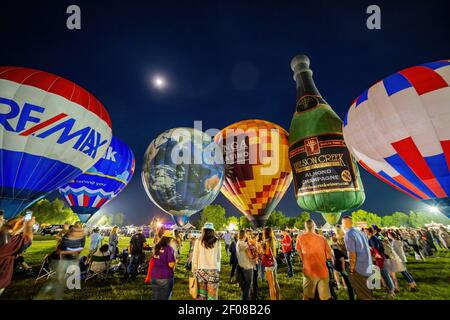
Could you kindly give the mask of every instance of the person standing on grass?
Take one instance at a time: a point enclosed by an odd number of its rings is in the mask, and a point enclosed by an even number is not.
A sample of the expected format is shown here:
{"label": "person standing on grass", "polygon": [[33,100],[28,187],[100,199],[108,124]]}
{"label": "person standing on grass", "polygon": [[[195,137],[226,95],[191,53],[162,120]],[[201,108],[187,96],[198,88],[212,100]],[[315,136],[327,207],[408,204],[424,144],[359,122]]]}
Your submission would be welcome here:
{"label": "person standing on grass", "polygon": [[284,255],[286,261],[287,267],[288,277],[293,277],[292,255],[293,248],[292,247],[292,239],[290,235],[288,230],[283,230],[282,232],[282,236],[283,236],[281,244],[282,244],[282,251]]}
{"label": "person standing on grass", "polygon": [[371,252],[374,257],[376,266],[380,268],[380,272],[384,283],[388,291],[387,299],[393,299],[395,296],[395,285],[393,280],[390,274],[388,268],[388,264],[385,262],[390,258],[385,252],[383,242],[379,237],[375,235],[375,230],[371,227],[363,229],[365,233],[368,238],[368,240]]}
{"label": "person standing on grass", "polygon": [[117,232],[118,228],[117,226],[114,226],[111,231],[108,241],[109,250],[111,255],[111,260],[114,259],[118,252],[118,247],[119,237]]}
{"label": "person standing on grass", "polygon": [[228,231],[227,231],[224,236],[225,250],[227,256],[229,255],[230,247],[232,241],[233,235]]}
{"label": "person standing on grass", "polygon": [[[4,292],[5,288],[9,286],[13,276],[14,266],[14,262],[18,254],[22,252],[31,245],[33,238],[33,226],[35,223],[35,218],[33,217],[27,221],[23,218],[13,219],[7,222],[3,222],[0,231],[0,237],[4,239],[2,244],[0,247],[0,295]],[[3,213],[2,211],[0,219],[3,221]]]}
{"label": "person standing on grass", "polygon": [[152,300],[170,300],[172,294],[174,282],[174,271],[176,264],[175,254],[174,250],[170,244],[174,237],[173,231],[167,229],[163,234],[160,240],[156,245],[153,257],[153,265],[150,276],[152,287]]}
{"label": "person standing on grass", "polygon": [[258,256],[258,268],[260,275],[261,281],[265,282],[266,281],[265,272],[265,268],[262,264],[262,255],[261,255],[263,243],[263,233],[261,232],[259,232],[257,236],[257,241],[256,241]]}
{"label": "person standing on grass", "polygon": [[143,251],[144,246],[146,243],[146,239],[142,232],[143,231],[141,227],[139,227],[136,234],[131,237],[130,242],[129,248],[130,260],[128,266],[128,273],[127,277],[131,277],[133,279],[137,278],[138,266],[142,263],[144,254]]}
{"label": "person standing on grass", "polygon": [[234,234],[230,246],[230,262],[231,270],[229,283],[234,283],[234,281],[233,279],[235,275],[236,270],[238,263],[237,253],[237,249],[238,235],[236,234]]}
{"label": "person standing on grass", "polygon": [[329,284],[329,272],[326,264],[328,260],[332,259],[331,249],[324,237],[315,233],[315,224],[313,220],[310,219],[305,222],[305,233],[297,237],[296,249],[302,262],[304,275],[303,282],[303,288],[304,300],[310,300],[314,299],[317,289],[321,301],[331,299],[331,294]]}
{"label": "person standing on grass", "polygon": [[202,235],[200,239],[196,240],[193,252],[192,266],[192,270],[197,280],[198,286],[198,300],[218,300],[220,275],[219,275],[221,264],[221,242],[216,235],[213,223],[206,222],[202,229]]}
{"label": "person standing on grass", "polygon": [[406,264],[402,262],[402,260],[396,252],[394,248],[394,241],[396,240],[396,236],[392,231],[387,233],[388,238],[383,241],[384,246],[386,255],[389,257],[385,262],[391,277],[394,282],[396,292],[400,292],[398,282],[396,275],[397,271],[401,273],[407,282],[411,292],[417,292],[417,286],[411,274],[407,271]]}
{"label": "person standing on grass", "polygon": [[434,242],[434,237],[430,229],[431,228],[425,228],[426,231],[425,232],[426,240],[431,249],[432,250],[434,250],[437,254],[437,248]]}
{"label": "person standing on grass", "polygon": [[[247,229],[246,232],[246,241],[248,244],[249,250],[254,258],[255,259],[257,259],[258,255],[258,251],[256,238],[255,238],[251,229]],[[259,300],[258,293],[258,264],[256,260],[253,266],[252,287],[251,296],[253,300]]]}
{"label": "person standing on grass", "polygon": [[342,223],[346,232],[344,238],[345,246],[347,250],[349,259],[349,277],[351,285],[358,299],[363,300],[374,300],[373,295],[367,284],[368,279],[373,273],[372,260],[368,240],[364,233],[353,227],[352,216],[343,216]]}
{"label": "person standing on grass", "polygon": [[350,282],[348,271],[348,260],[347,251],[344,240],[345,235],[340,225],[336,225],[335,230],[335,234],[332,238],[333,244],[332,246],[334,258],[334,267],[335,271],[342,277],[345,286],[347,290],[348,294],[350,300],[354,300],[354,292]]}
{"label": "person standing on grass", "polygon": [[256,263],[256,258],[250,248],[245,230],[239,230],[239,236],[238,241],[236,246],[237,256],[238,263],[241,271],[242,277],[241,290],[242,288],[242,300],[250,300],[250,296],[252,285],[255,265]]}
{"label": "person standing on grass", "polygon": [[101,241],[103,240],[103,236],[99,234],[99,229],[100,228],[96,227],[93,229],[93,233],[90,236],[90,243],[89,250],[89,254],[94,254],[99,246],[100,246]]}
{"label": "person standing on grass", "polygon": [[279,284],[277,278],[277,264],[275,255],[276,253],[276,240],[272,228],[268,227],[265,227],[263,233],[263,241],[260,249],[261,259],[261,264],[265,267],[265,271],[266,279],[268,283],[270,296],[271,300],[280,300],[280,289]]}
{"label": "person standing on grass", "polygon": [[450,246],[450,236],[449,234],[443,226],[442,226],[440,227],[439,228],[438,235],[440,239],[440,241],[444,249],[449,250]]}

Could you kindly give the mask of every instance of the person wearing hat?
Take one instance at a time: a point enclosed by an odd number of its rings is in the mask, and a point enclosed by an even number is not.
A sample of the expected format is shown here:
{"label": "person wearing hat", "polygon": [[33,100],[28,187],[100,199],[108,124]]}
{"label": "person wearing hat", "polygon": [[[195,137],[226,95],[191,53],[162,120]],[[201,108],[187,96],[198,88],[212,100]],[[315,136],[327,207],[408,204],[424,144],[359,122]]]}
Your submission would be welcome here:
{"label": "person wearing hat", "polygon": [[221,243],[216,235],[213,223],[206,222],[202,229],[202,236],[195,242],[192,261],[192,270],[197,280],[198,286],[198,300],[218,300],[219,282],[220,278],[219,275],[221,264]]}
{"label": "person wearing hat", "polygon": [[165,230],[161,238],[155,247],[155,251],[152,259],[151,268],[149,272],[150,279],[147,278],[146,283],[151,279],[152,291],[152,300],[168,300],[171,298],[174,282],[174,270],[176,263],[175,252],[170,244],[175,238],[173,230]]}
{"label": "person wearing hat", "polygon": [[99,246],[101,242],[103,239],[99,232],[99,228],[97,227],[95,227],[90,237],[90,245],[89,250],[90,254],[94,254]]}

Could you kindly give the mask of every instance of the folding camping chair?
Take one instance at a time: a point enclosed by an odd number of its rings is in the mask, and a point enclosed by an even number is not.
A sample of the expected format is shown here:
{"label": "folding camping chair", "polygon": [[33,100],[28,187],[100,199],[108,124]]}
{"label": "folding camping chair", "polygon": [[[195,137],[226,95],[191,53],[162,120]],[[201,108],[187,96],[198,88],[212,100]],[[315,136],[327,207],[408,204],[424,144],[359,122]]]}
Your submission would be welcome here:
{"label": "folding camping chair", "polygon": [[[90,257],[87,271],[85,281],[86,282],[90,279],[94,278],[95,277],[99,277],[103,279],[107,278],[110,272],[110,255],[106,255],[102,254],[101,256],[95,254]],[[104,263],[105,265],[105,269],[100,270],[96,271],[92,269],[93,263]]]}
{"label": "folding camping chair", "polygon": [[44,258],[41,267],[37,276],[35,280],[35,284],[36,283],[41,279],[46,278],[44,279],[48,279],[51,277],[56,274],[56,272],[52,267],[50,261],[54,253],[49,253],[51,254],[47,254]]}

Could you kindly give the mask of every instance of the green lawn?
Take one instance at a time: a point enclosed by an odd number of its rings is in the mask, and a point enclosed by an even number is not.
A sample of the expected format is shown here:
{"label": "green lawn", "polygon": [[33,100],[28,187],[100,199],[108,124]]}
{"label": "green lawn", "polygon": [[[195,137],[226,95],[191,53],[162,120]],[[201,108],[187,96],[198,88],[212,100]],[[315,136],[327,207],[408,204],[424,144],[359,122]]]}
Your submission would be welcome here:
{"label": "green lawn", "polygon": [[[407,291],[405,282],[399,274],[399,279],[403,290],[397,295],[397,299],[411,300],[450,299],[450,252],[441,252],[424,262],[416,262],[413,257],[408,264],[408,268],[418,284],[420,292],[412,293]],[[105,281],[94,279],[82,284],[82,290],[65,290],[64,299],[131,299],[146,300],[151,299],[151,286],[144,284],[144,275],[140,275],[137,279],[125,281],[117,275]],[[9,299],[52,299],[52,295],[45,292],[53,283],[48,280],[42,280],[35,284],[35,278],[22,278],[14,281],[0,298],[4,300]],[[279,268],[278,277],[283,299],[295,300],[302,299],[302,276],[299,261],[295,260],[294,269],[295,274],[293,278],[288,278],[285,265]],[[45,254],[51,252],[55,245],[55,240],[51,237],[36,236],[32,245],[24,255],[26,260],[37,272]],[[182,256],[176,268],[173,299],[191,299],[188,292],[188,275],[184,267],[188,248],[187,241],[182,248]],[[230,269],[225,252],[223,252],[221,276],[221,284],[219,298],[233,300],[240,299],[240,290],[237,284],[228,284]],[[268,300],[268,289],[266,283],[260,282],[260,298]],[[122,238],[119,245],[122,250],[128,245],[129,238]],[[346,291],[342,289],[338,292],[339,300],[347,299]],[[386,295],[382,289],[376,292],[377,298],[381,299]]]}

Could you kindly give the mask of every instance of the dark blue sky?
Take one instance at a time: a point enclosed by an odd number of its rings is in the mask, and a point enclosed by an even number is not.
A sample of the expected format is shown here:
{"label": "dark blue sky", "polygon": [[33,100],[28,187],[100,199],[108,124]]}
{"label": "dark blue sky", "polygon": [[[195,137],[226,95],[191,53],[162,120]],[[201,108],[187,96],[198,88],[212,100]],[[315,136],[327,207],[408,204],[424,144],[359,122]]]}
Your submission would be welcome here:
{"label": "dark blue sky", "polygon": [[[0,64],[37,68],[68,78],[89,90],[105,105],[112,119],[114,134],[130,145],[136,156],[136,173],[128,187],[103,210],[111,212],[124,212],[131,223],[143,223],[160,211],[147,198],[140,179],[142,160],[147,145],[163,130],[180,126],[193,126],[193,120],[203,120],[203,128],[221,128],[240,120],[256,118],[272,121],[288,129],[295,105],[295,86],[289,64],[294,54],[303,53],[310,57],[316,83],[323,96],[342,118],[355,97],[376,81],[405,67],[435,60],[450,58],[450,11],[447,1],[278,1],[166,1],[11,1],[0,5],[0,31],[1,37]],[[366,192],[366,201],[362,208],[384,215],[397,210],[419,210],[422,205],[361,170]],[[73,31],[66,29],[66,7],[71,4],[79,4],[82,14],[82,31]],[[382,14],[382,29],[373,31],[366,29],[366,7],[371,4],[379,4]],[[278,208],[290,216],[302,211],[297,207],[291,186]],[[148,78],[155,73],[163,73],[171,84],[163,93],[148,85]],[[228,214],[239,214],[221,194],[215,202],[225,206]]]}

